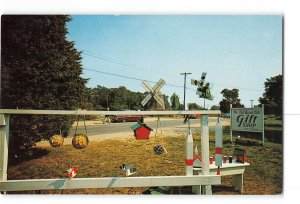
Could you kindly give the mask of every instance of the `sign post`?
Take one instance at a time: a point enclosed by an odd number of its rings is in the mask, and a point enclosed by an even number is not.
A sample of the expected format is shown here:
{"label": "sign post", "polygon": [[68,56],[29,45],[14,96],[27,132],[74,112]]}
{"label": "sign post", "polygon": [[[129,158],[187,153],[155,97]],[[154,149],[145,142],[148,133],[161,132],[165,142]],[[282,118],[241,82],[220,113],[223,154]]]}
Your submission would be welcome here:
{"label": "sign post", "polygon": [[232,136],[232,132],[235,131],[256,132],[261,132],[262,134],[262,142],[264,146],[264,143],[264,115],[264,107],[262,104],[262,108],[231,108],[230,112],[231,126],[230,125],[231,133],[231,141],[233,142]]}

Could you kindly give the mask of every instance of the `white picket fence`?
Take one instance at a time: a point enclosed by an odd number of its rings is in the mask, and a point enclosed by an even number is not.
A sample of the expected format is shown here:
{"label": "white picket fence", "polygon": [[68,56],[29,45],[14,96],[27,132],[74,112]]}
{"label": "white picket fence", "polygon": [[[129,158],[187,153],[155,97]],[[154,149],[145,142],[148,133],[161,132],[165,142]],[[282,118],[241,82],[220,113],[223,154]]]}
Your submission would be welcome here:
{"label": "white picket fence", "polygon": [[[217,110],[211,111],[94,111],[78,110],[74,111],[66,110],[32,110],[0,109],[0,192],[13,191],[36,190],[70,189],[91,188],[105,188],[128,187],[143,187],[166,186],[192,186],[201,188],[203,186],[202,194],[211,194],[211,185],[221,184],[221,177],[216,175],[210,175],[209,170],[209,138],[208,115],[221,113]],[[24,115],[22,114],[33,115],[113,115],[137,115],[150,116],[173,115],[184,115],[201,114],[201,145],[202,167],[202,175],[194,175],[187,171],[185,176],[171,176],[127,177],[116,177],[94,178],[52,179],[39,179],[17,180],[7,180],[8,149],[9,137],[9,119],[11,114]],[[189,148],[189,156],[193,150]],[[200,120],[199,122],[199,129],[200,127]]]}

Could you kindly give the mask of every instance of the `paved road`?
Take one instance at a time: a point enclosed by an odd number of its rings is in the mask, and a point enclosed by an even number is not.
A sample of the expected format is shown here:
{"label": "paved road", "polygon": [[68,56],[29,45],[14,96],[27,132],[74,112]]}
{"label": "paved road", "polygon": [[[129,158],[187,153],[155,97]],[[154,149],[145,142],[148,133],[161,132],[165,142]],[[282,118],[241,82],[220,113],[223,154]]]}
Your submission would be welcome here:
{"label": "paved road", "polygon": [[[121,123],[123,122],[119,123],[103,124],[95,125],[91,125],[87,126],[87,131],[89,136],[115,133],[128,132],[132,131],[130,127],[137,123],[135,122],[129,122]],[[179,127],[177,128],[176,128],[176,132],[186,132],[188,128],[182,127],[184,125],[187,127],[187,124],[183,124],[183,119],[172,119],[168,120],[164,119],[161,122],[161,128],[174,127]],[[145,121],[147,125],[153,129],[155,132],[157,125],[157,121],[148,121],[147,123],[147,118]],[[200,123],[200,119],[191,119],[191,125],[195,125]],[[78,133],[84,133],[84,127],[78,127]],[[214,118],[209,118],[209,122],[214,122],[217,120]],[[73,136],[75,132],[75,128],[73,128],[71,132],[70,136]],[[198,129],[199,131],[199,128],[195,127],[191,128],[194,130]]]}

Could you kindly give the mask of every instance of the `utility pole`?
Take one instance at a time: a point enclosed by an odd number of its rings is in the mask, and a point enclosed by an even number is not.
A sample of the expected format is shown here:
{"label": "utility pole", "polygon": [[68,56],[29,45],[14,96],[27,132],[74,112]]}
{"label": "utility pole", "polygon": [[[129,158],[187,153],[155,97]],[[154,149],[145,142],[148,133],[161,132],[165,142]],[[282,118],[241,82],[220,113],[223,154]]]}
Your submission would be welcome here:
{"label": "utility pole", "polygon": [[250,100],[251,102],[251,108],[253,108],[253,101],[255,100]]}
{"label": "utility pole", "polygon": [[180,75],[184,75],[184,111],[185,109],[185,102],[186,88],[186,75],[193,74],[191,73],[183,72],[185,73],[180,73]]}

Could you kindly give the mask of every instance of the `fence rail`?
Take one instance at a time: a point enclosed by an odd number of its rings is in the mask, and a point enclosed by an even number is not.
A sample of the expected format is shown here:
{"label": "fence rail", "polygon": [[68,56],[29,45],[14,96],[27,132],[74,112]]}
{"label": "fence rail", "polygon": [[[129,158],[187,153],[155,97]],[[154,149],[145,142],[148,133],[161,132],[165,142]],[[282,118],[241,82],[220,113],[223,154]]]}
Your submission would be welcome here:
{"label": "fence rail", "polygon": [[0,114],[19,114],[24,115],[22,114],[29,115],[150,115],[179,115],[200,114],[204,114],[208,115],[217,114],[221,114],[221,111],[217,110],[201,110],[179,111],[98,111],[76,110],[43,110],[11,109],[0,109]]}
{"label": "fence rail", "polygon": [[95,188],[110,188],[133,187],[145,187],[168,186],[181,186],[204,185],[216,185],[221,184],[221,177],[216,175],[202,175],[198,176],[160,176],[138,177],[118,177],[96,178],[85,178],[63,179],[43,179],[21,180],[9,180],[0,182],[0,191],[14,191],[37,190],[72,189]]}

